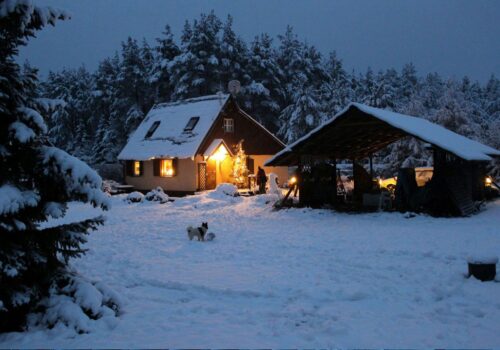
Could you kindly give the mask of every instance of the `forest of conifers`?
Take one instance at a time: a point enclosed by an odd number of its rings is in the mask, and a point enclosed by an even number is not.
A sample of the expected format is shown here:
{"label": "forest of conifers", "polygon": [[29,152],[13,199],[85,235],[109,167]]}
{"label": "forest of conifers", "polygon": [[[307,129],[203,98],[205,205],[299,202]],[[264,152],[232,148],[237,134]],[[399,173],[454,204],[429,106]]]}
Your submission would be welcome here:
{"label": "forest of conifers", "polygon": [[[242,88],[237,97],[240,106],[267,127],[286,143],[290,143],[332,116],[352,101],[426,118],[456,132],[496,148],[500,148],[500,80],[493,76],[483,84],[467,78],[443,78],[437,73],[419,74],[411,63],[397,69],[391,68],[375,72],[369,67],[364,72],[346,71],[341,60],[334,52],[324,55],[309,43],[300,40],[291,27],[275,39],[264,33],[256,36],[251,42],[245,42],[233,29],[233,19],[229,16],[223,21],[212,12],[186,22],[178,41],[167,24],[154,43],[130,38],[122,43],[120,52],[100,62],[96,71],[89,71],[84,67],[51,72],[35,92],[39,97],[56,100],[48,102],[50,134],[53,143],[94,166],[106,177],[119,175],[117,156],[130,135],[155,103],[173,101],[226,91],[229,80],[240,80]],[[402,140],[390,146],[375,159],[384,166],[387,173],[392,173],[404,163],[415,166],[428,165],[429,155],[418,141],[412,140]],[[499,163],[493,164],[492,172],[499,175]],[[25,70],[31,69],[27,63]]]}

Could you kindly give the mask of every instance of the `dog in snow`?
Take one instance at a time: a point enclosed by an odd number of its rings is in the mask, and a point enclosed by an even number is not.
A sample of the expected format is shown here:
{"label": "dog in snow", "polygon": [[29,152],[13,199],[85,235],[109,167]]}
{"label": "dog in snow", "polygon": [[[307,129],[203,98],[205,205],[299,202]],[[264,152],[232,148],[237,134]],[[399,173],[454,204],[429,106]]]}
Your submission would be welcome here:
{"label": "dog in snow", "polygon": [[207,233],[208,229],[208,223],[204,221],[200,227],[196,227],[188,226],[187,228],[187,232],[189,240],[191,240],[196,237],[199,241],[204,241],[205,239],[205,234]]}

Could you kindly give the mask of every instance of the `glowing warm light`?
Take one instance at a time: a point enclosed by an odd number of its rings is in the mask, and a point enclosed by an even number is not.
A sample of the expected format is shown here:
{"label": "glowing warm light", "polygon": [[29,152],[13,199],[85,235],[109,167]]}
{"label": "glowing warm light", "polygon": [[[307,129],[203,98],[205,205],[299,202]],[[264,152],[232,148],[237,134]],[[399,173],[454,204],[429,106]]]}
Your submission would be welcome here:
{"label": "glowing warm light", "polygon": [[140,176],[141,174],[141,165],[140,161],[134,161],[134,175],[136,176]]}
{"label": "glowing warm light", "polygon": [[492,179],[490,177],[486,177],[485,182],[487,186],[491,185],[492,183]]}
{"label": "glowing warm light", "polygon": [[381,179],[378,180],[379,186],[382,186],[383,182],[383,180]]}
{"label": "glowing warm light", "polygon": [[218,149],[209,157],[217,161],[222,161],[227,157],[228,153],[226,149],[223,145],[220,145]]}
{"label": "glowing warm light", "polygon": [[160,163],[160,176],[165,177],[170,177],[174,175],[173,162],[173,160],[171,159],[162,159]]}
{"label": "glowing warm light", "polygon": [[294,175],[291,179],[290,177],[289,183],[293,185],[294,184],[297,182],[297,179]]}

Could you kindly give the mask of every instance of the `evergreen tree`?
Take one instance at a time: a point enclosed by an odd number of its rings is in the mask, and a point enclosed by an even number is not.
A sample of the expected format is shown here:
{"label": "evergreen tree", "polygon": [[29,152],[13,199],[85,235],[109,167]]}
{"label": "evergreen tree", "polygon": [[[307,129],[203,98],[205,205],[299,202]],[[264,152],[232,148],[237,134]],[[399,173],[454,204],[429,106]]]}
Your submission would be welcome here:
{"label": "evergreen tree", "polygon": [[246,67],[247,72],[250,77],[250,82],[243,87],[244,105],[245,109],[252,112],[252,115],[271,131],[277,131],[278,125],[278,118],[280,110],[279,100],[281,84],[280,78],[282,74],[277,62],[275,53],[272,46],[272,39],[266,34],[262,34],[261,36],[257,36],[252,43],[249,58]]}
{"label": "evergreen tree", "polygon": [[173,92],[174,82],[171,78],[171,70],[174,58],[181,53],[178,46],[175,42],[169,25],[166,25],[162,37],[156,39],[157,43],[155,49],[157,57],[154,64],[152,78],[152,83],[155,84],[156,90],[155,97],[156,95],[156,102],[165,101],[169,101]]}
{"label": "evergreen tree", "polygon": [[245,85],[248,78],[248,73],[245,71],[247,55],[248,55],[246,43],[242,39],[237,37],[232,27],[233,19],[229,14],[222,30],[222,37],[219,56],[220,56],[220,80],[224,90],[230,80],[239,80],[242,85]]}
{"label": "evergreen tree", "polygon": [[321,99],[323,102],[322,110],[325,115],[330,118],[344,108],[348,103],[352,101],[354,93],[351,87],[351,82],[348,75],[344,69],[342,61],[337,58],[336,52],[331,52],[325,64],[325,71],[328,77],[323,82],[320,89],[321,93]]}
{"label": "evergreen tree", "polygon": [[105,60],[101,62],[95,75],[96,87],[96,91],[94,103],[95,108],[99,116],[99,120],[95,136],[94,145],[92,151],[94,158],[94,164],[108,164],[117,162],[116,158],[120,150],[121,144],[116,142],[120,139],[119,133],[124,124],[116,120],[117,111],[122,109],[116,107],[122,105],[122,99],[119,92],[118,79],[120,72],[120,61],[117,53],[114,58]]}
{"label": "evergreen tree", "polygon": [[318,93],[310,87],[302,87],[304,88],[296,91],[293,97],[294,99],[292,103],[282,111],[281,118],[287,122],[283,122],[283,123],[279,133],[282,137],[285,143],[292,143],[321,123],[323,115],[321,113],[321,106],[318,101]]}
{"label": "evergreen tree", "polygon": [[281,42],[278,59],[282,68],[283,73],[282,80],[285,84],[282,88],[282,107],[284,107],[280,115],[281,122],[281,126],[278,133],[286,142],[291,142],[303,135],[323,121],[322,107],[319,102],[320,88],[323,80],[328,77],[322,65],[321,54],[312,46],[298,41],[297,37],[293,32],[292,27],[288,26],[285,34],[279,37]]}
{"label": "evergreen tree", "polygon": [[50,287],[62,282],[69,274],[67,264],[69,259],[81,256],[84,252],[81,246],[89,229],[93,229],[104,221],[101,217],[68,224],[59,224],[46,228],[39,226],[50,217],[63,217],[69,200],[74,200],[91,203],[96,206],[106,207],[107,200],[100,188],[102,179],[84,163],[55,147],[48,141],[46,124],[37,109],[37,101],[33,94],[36,89],[37,81],[35,71],[23,74],[16,60],[19,47],[26,45],[28,39],[47,24],[53,25],[57,19],[66,19],[67,15],[60,11],[49,8],[39,8],[24,2],[0,1],[0,98],[0,286],[0,331],[20,330],[26,315],[48,291]]}
{"label": "evergreen tree", "polygon": [[466,101],[458,83],[451,80],[447,82],[444,93],[440,101],[440,107],[432,117],[432,120],[448,129],[465,136],[474,139],[478,139],[479,130],[478,125],[473,124],[469,118],[472,113],[471,107]]}
{"label": "evergreen tree", "polygon": [[[307,77],[303,71],[303,66],[304,50],[303,46],[299,41],[291,26],[288,26],[284,34],[278,36],[280,43],[278,51],[278,63],[281,69],[282,75],[280,78],[282,84],[280,96],[280,107],[285,108],[294,102],[294,96],[296,87],[307,83]],[[286,119],[280,118],[284,121]]]}
{"label": "evergreen tree", "polygon": [[173,99],[181,99],[212,94],[223,89],[220,71],[220,61],[219,57],[220,49],[220,41],[218,35],[221,29],[221,22],[213,11],[208,15],[204,14],[200,16],[199,21],[195,20],[192,26],[186,23],[182,36],[181,54],[176,57],[172,65],[172,78],[176,83],[173,95]]}
{"label": "evergreen tree", "polygon": [[[134,105],[140,110],[148,108],[148,105],[146,99],[149,71],[146,63],[144,59],[143,51],[139,46],[136,40],[129,37],[126,42],[122,42],[122,56],[120,73],[118,76],[119,86],[122,97],[128,100],[131,106]],[[145,50],[149,50],[149,48],[145,48]],[[149,56],[148,52],[145,56]]]}
{"label": "evergreen tree", "polygon": [[51,140],[58,146],[75,155],[82,158],[87,158],[90,152],[90,147],[97,121],[95,119],[93,101],[95,87],[93,79],[89,72],[83,66],[77,69],[64,70],[58,73],[50,73],[47,81],[43,86],[43,96],[49,98],[64,101],[64,103],[52,113],[49,123]]}
{"label": "evergreen tree", "polygon": [[358,82],[356,87],[355,94],[356,100],[369,105],[374,105],[375,101],[376,90],[375,79],[373,71],[369,66],[366,73],[358,78]]}
{"label": "evergreen tree", "polygon": [[399,87],[399,100],[400,108],[405,105],[411,100],[414,93],[416,93],[418,86],[418,79],[416,73],[416,69],[412,63],[404,64],[401,74],[401,83]]}
{"label": "evergreen tree", "polygon": [[400,84],[399,76],[395,69],[388,69],[387,71],[378,73],[375,79],[373,94],[371,98],[370,104],[375,107],[393,110],[395,109],[399,98],[398,91]]}

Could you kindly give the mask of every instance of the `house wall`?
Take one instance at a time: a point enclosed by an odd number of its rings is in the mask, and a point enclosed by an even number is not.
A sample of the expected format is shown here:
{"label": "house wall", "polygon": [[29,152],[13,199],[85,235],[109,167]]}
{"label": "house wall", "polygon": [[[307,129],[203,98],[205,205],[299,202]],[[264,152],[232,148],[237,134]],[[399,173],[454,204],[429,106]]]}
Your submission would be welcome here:
{"label": "house wall", "polygon": [[138,190],[144,191],[148,191],[156,187],[160,186],[167,192],[194,192],[197,188],[197,166],[196,162],[190,159],[179,159],[177,165],[177,172],[176,176],[170,177],[164,177],[154,176],[153,169],[153,161],[143,161],[143,175],[136,177],[126,176],[125,179],[127,184],[132,185]]}
{"label": "house wall", "polygon": [[263,164],[269,159],[275,155],[249,155],[254,161],[254,173],[256,174],[259,166],[263,168],[268,176],[270,172],[277,174],[280,185],[282,185],[287,182],[289,177],[288,172],[288,167],[284,166],[280,167],[268,167]]}

